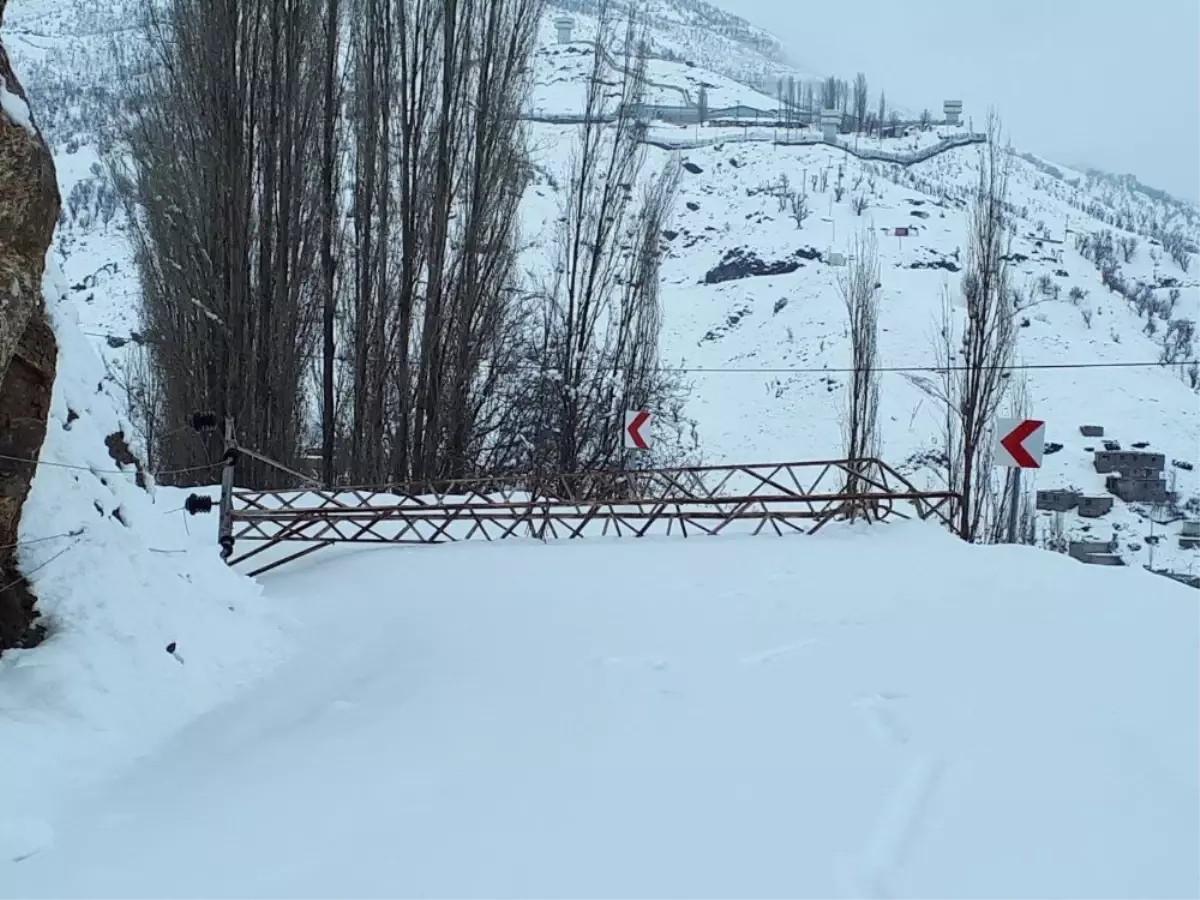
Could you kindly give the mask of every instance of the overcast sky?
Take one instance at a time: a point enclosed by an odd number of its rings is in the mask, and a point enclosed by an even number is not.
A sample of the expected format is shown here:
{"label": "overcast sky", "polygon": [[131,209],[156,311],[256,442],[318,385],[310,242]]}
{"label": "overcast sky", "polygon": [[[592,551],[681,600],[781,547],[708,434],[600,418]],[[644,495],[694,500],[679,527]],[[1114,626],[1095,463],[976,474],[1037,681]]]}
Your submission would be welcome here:
{"label": "overcast sky", "polygon": [[714,0],[718,5],[779,36],[799,63],[820,73],[852,78],[857,70],[867,74],[874,104],[880,85],[900,105],[939,112],[943,99],[962,98],[965,112],[979,127],[990,103],[996,105],[1016,147],[1067,165],[1089,164],[1117,173],[1132,172],[1143,182],[1200,201],[1200,0],[1002,0],[822,0]]}

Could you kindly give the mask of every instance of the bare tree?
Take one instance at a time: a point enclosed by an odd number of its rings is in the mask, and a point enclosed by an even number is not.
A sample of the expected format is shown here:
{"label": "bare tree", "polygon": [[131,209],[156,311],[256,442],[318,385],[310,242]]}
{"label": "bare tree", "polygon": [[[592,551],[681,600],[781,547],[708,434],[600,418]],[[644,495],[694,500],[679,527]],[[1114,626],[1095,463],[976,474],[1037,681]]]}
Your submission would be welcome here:
{"label": "bare tree", "polygon": [[1014,316],[1008,300],[1010,293],[1006,260],[1011,233],[1006,226],[1005,207],[1011,155],[1000,144],[1000,125],[993,113],[988,120],[988,139],[980,153],[979,179],[973,196],[972,223],[961,286],[965,320],[960,332],[950,295],[944,297],[942,318],[935,350],[942,379],[931,391],[943,405],[948,486],[962,496],[957,517],[957,531],[966,541],[979,538],[991,495],[991,437],[1011,372],[1016,336]]}
{"label": "bare tree", "polygon": [[496,455],[501,419],[509,415],[504,388],[520,345],[511,336],[519,310],[515,264],[519,202],[528,173],[519,114],[525,95],[542,6],[540,0],[358,0],[352,43],[354,108],[354,273],[348,325],[355,383],[349,468],[355,479],[429,480],[465,474]]}
{"label": "bare tree", "polygon": [[1124,235],[1117,238],[1117,243],[1121,252],[1122,257],[1125,263],[1131,263],[1135,256],[1138,248],[1138,241],[1136,236],[1132,235]]}
{"label": "bare tree", "polygon": [[[131,236],[142,289],[142,314],[154,365],[160,370],[166,422],[176,425],[203,408],[234,417],[244,443],[286,464],[295,464],[309,411],[304,389],[317,321],[317,251],[319,144],[322,96],[319,40],[324,4],[318,0],[257,0],[253,2],[172,0],[165,8],[146,2],[153,62],[138,83],[128,141],[128,161],[117,179],[130,208]],[[159,461],[171,468],[207,463],[213,449],[176,428],[168,428],[156,442]],[[250,462],[243,469],[250,482],[274,483],[276,475]]]}
{"label": "bare tree", "polygon": [[[988,506],[992,513],[991,520],[987,528],[988,537],[993,544],[1008,541],[1008,527],[1014,504],[1016,505],[1017,543],[1033,544],[1036,516],[1033,494],[1027,485],[1018,493],[1015,470],[1008,468],[1003,486],[989,484]],[[1008,418],[1025,420],[1033,413],[1027,377],[1024,372],[1016,372],[1009,378],[1008,391]]]}
{"label": "bare tree", "polygon": [[332,486],[335,478],[335,455],[337,432],[336,395],[336,330],[338,305],[335,239],[341,229],[339,127],[341,120],[342,90],[342,75],[340,67],[341,11],[340,0],[329,0],[324,22],[324,75],[322,105],[321,180],[321,270],[322,318],[321,424],[322,436],[322,479],[326,486]]}
{"label": "bare tree", "polygon": [[853,100],[855,124],[855,130],[859,133],[863,132],[867,119],[867,108],[869,100],[867,79],[864,73],[858,72],[856,76],[853,88]]}
{"label": "bare tree", "polygon": [[796,223],[798,229],[803,227],[803,223],[810,216],[811,211],[808,205],[808,198],[807,193],[800,191],[795,191],[790,194],[789,201],[789,212],[791,216]]}
{"label": "bare tree", "polygon": [[[877,243],[873,230],[863,230],[856,234],[850,248],[848,268],[838,277],[838,286],[847,310],[851,345],[852,373],[848,384],[847,405],[843,421],[843,439],[844,455],[847,460],[860,461],[877,457],[879,452],[878,413],[879,402],[878,335],[879,302],[878,298],[880,269]],[[860,474],[857,462],[852,462],[846,486],[848,493],[856,493],[860,488],[856,474]]]}
{"label": "bare tree", "polygon": [[[659,303],[658,278],[663,230],[672,209],[679,171],[677,158],[656,177],[644,177],[645,148],[640,139],[644,125],[633,117],[645,90],[644,30],[632,13],[623,28],[620,72],[612,72],[605,53],[595,53],[563,211],[555,282],[547,289],[539,338],[533,354],[539,363],[539,380],[532,392],[539,415],[530,426],[529,441],[537,468],[552,466],[562,473],[614,467],[622,461],[621,421],[625,410],[647,408],[660,412],[668,408],[678,385],[658,368]],[[616,35],[614,6],[603,0],[597,10],[597,48],[610,45]],[[620,96],[614,111],[607,100],[608,84],[618,78]],[[613,124],[603,122],[615,114]]]}

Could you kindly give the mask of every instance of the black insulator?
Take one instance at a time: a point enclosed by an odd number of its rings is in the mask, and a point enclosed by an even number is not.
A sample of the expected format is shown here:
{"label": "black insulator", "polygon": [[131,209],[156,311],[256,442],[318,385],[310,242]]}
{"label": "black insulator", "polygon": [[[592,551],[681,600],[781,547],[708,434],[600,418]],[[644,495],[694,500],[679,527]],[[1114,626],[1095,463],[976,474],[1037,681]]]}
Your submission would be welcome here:
{"label": "black insulator", "polygon": [[198,412],[193,414],[191,421],[192,428],[198,432],[211,431],[217,429],[218,420],[215,412]]}
{"label": "black insulator", "polygon": [[233,466],[237,464],[240,456],[239,450],[235,447],[228,447],[225,451],[222,457],[226,465]]}
{"label": "black insulator", "polygon": [[213,499],[209,496],[195,494],[193,493],[186,498],[184,508],[190,515],[195,515],[199,513],[208,513],[212,511],[213,505]]}

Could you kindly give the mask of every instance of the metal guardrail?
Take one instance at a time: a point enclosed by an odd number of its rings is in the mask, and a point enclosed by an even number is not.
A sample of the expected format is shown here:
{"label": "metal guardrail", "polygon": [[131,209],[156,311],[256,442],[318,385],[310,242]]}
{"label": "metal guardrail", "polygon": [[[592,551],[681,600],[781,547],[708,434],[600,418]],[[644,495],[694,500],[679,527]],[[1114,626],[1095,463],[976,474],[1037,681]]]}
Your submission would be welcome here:
{"label": "metal guardrail", "polygon": [[430,484],[383,485],[329,490],[232,490],[229,518],[234,543],[255,542],[255,547],[230,560],[230,565],[247,561],[272,548],[295,543],[307,545],[250,571],[253,576],[336,543],[419,544],[526,537],[540,540],[661,535],[715,535],[725,532],[759,534],[814,533],[835,517],[880,521],[891,517],[935,519],[950,527],[957,495],[950,491],[920,491],[887,464],[873,459],[672,468],[556,475],[505,476]]}

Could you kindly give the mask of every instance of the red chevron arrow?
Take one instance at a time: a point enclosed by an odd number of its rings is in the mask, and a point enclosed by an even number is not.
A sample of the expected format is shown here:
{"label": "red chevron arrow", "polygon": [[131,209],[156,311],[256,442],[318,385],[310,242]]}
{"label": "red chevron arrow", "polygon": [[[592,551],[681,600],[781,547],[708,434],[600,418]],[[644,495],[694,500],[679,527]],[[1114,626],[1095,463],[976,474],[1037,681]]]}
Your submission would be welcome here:
{"label": "red chevron arrow", "polygon": [[1001,439],[1000,443],[1020,468],[1040,468],[1039,463],[1024,446],[1024,441],[1045,424],[1040,420],[1024,420],[1011,431]]}
{"label": "red chevron arrow", "polygon": [[641,433],[640,429],[644,426],[651,417],[650,413],[644,410],[637,413],[633,418],[628,420],[626,428],[630,441],[635,448],[641,450],[645,450],[649,449],[649,444]]}

